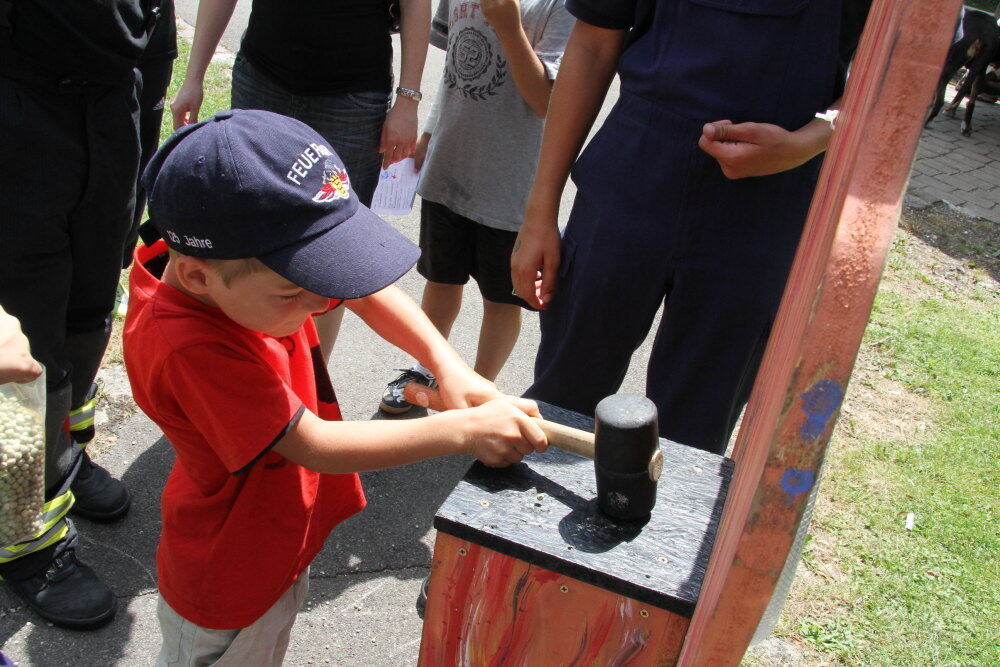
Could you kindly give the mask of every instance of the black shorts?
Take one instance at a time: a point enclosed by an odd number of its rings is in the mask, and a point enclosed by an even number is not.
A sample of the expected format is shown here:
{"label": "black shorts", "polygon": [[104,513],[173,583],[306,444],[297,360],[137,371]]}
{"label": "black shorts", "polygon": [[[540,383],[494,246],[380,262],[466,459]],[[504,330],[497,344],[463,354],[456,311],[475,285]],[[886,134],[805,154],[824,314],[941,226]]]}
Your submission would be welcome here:
{"label": "black shorts", "polygon": [[417,265],[418,272],[429,281],[446,284],[464,285],[470,276],[476,280],[483,298],[492,302],[517,305],[529,310],[534,310],[522,299],[512,294],[510,259],[517,232],[496,229],[483,225],[458,214],[441,204],[423,199],[421,208],[420,245],[421,255]]}

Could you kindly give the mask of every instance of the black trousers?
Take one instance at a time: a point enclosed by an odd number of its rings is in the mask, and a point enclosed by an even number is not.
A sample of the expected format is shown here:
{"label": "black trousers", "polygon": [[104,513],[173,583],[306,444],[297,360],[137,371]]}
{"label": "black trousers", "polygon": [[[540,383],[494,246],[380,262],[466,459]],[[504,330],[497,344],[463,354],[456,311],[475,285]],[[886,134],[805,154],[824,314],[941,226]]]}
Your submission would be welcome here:
{"label": "black trousers", "polygon": [[[118,85],[91,90],[63,89],[47,84],[35,86],[0,76],[0,304],[18,319],[30,342],[33,356],[45,365],[49,388],[59,387],[73,372],[71,356],[65,349],[67,335],[103,330],[114,303],[125,241],[132,225],[139,154],[138,80],[132,77]],[[74,385],[92,378],[71,378]]]}
{"label": "black trousers", "polygon": [[[173,67],[173,57],[169,56],[141,62],[138,67],[141,76],[142,86],[139,102],[140,108],[140,159],[138,169],[139,180],[141,181],[142,172],[159,146],[162,121],[166,104],[165,97],[171,79]],[[138,236],[138,227],[143,217],[146,201],[146,193],[140,182],[137,182],[133,221],[132,227],[126,240],[124,252],[123,267],[127,268],[131,263]]]}
{"label": "black trousers", "polygon": [[[134,75],[114,85],[61,86],[53,82],[22,80],[0,74],[0,304],[20,321],[35,358],[45,365],[49,396],[47,422],[58,425],[66,418],[71,403],[79,404],[94,378],[106,345],[109,319],[114,303],[126,239],[133,224],[136,179],[139,159],[139,77]],[[79,465],[79,454],[69,437],[47,427],[46,478],[47,500],[67,489]],[[21,578],[41,569],[76,540],[73,527],[60,542],[5,564],[0,572],[4,578]]]}

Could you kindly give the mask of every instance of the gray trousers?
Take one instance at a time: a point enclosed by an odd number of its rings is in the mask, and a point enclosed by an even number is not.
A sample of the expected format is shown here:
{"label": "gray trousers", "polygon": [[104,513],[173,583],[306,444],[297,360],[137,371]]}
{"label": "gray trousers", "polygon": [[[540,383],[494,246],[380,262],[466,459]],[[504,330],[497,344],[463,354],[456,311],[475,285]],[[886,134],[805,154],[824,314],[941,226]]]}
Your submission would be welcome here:
{"label": "gray trousers", "polygon": [[156,663],[157,667],[188,666],[192,667],[213,666],[257,667],[280,666],[287,649],[292,627],[308,593],[308,568],[299,577],[295,584],[284,593],[281,598],[256,621],[245,629],[219,630],[204,628],[184,619],[160,597],[157,612],[163,638],[163,643]]}

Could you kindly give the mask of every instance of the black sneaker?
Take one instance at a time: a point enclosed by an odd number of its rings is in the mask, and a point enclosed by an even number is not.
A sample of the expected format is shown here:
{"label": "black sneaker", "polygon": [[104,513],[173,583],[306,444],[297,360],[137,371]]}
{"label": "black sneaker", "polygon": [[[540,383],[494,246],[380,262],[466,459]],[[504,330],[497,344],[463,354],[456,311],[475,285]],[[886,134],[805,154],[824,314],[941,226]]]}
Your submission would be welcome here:
{"label": "black sneaker", "polygon": [[131,500],[130,495],[122,482],[113,478],[107,470],[93,463],[87,453],[83,451],[80,469],[71,486],[76,500],[71,511],[75,514],[96,522],[112,522],[122,517],[129,509]]}
{"label": "black sneaker", "polygon": [[42,618],[58,626],[81,630],[99,628],[112,620],[116,612],[116,599],[113,593],[97,576],[90,567],[77,561],[74,549],[68,549],[52,561],[48,567],[32,577],[24,580],[10,580],[6,582],[21,599]]}
{"label": "black sneaker", "polygon": [[430,387],[436,387],[436,381],[431,377],[426,376],[422,372],[412,369],[397,369],[402,371],[400,376],[388,384],[380,402],[380,411],[391,414],[402,414],[409,411],[413,406],[403,398],[403,388],[412,381]]}

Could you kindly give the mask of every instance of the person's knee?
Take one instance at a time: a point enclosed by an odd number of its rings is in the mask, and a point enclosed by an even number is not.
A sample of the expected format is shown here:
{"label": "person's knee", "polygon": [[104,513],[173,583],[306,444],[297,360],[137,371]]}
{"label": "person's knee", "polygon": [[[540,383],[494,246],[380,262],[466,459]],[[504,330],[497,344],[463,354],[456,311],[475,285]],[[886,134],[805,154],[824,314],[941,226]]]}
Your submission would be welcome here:
{"label": "person's knee", "polygon": [[484,298],[483,300],[484,318],[490,318],[515,321],[520,322],[522,318],[522,314],[523,308],[519,305],[500,302]]}
{"label": "person's knee", "polygon": [[424,290],[424,300],[431,299],[436,303],[443,304],[460,305],[463,295],[464,285],[460,284],[443,283],[431,281],[427,281]]}

